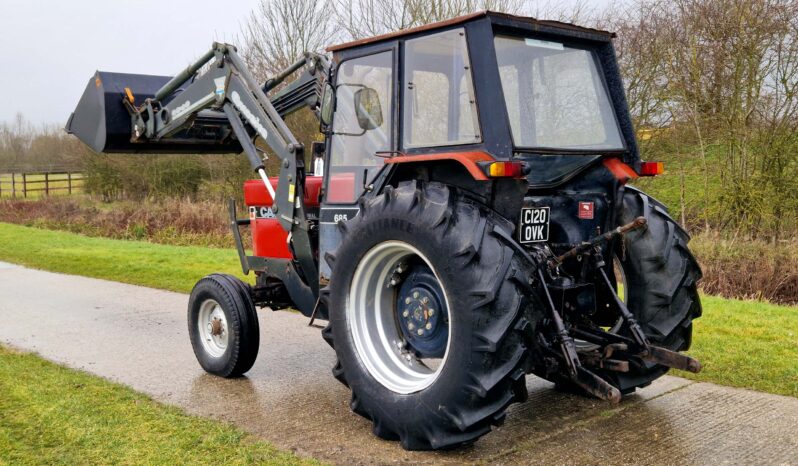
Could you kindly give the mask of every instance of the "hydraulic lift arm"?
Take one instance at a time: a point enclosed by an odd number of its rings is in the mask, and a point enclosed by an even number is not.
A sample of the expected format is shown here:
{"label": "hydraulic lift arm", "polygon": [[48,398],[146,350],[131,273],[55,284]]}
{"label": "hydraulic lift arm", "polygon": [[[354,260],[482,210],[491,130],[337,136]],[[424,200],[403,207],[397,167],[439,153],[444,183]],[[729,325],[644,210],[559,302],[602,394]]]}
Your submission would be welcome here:
{"label": "hydraulic lift arm", "polygon": [[[305,170],[303,145],[299,143],[286,125],[282,117],[308,104],[315,96],[318,100],[318,80],[315,74],[326,71],[326,58],[310,53],[261,87],[250,73],[233,46],[215,42],[212,49],[161,87],[152,98],[146,100],[139,106],[133,105],[134,97],[130,93],[124,103],[132,118],[132,143],[165,140],[189,127],[200,112],[223,112],[255,171],[259,174],[273,200],[273,210],[281,225],[290,235],[299,265],[314,294],[318,297],[317,267],[313,255],[303,197]],[[279,180],[276,192],[269,181],[264,168],[264,160],[258,153],[253,140],[259,136],[274,152],[280,160]],[[310,69],[275,98],[279,111],[265,94],[292,73],[307,64]],[[204,73],[196,74],[206,66]]]}

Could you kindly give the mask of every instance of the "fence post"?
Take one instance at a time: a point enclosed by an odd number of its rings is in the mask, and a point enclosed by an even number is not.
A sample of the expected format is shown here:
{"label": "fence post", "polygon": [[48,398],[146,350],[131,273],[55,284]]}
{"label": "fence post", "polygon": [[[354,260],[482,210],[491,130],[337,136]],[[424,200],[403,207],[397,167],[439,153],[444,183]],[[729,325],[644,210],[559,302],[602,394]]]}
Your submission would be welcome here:
{"label": "fence post", "polygon": [[16,173],[12,172],[12,198],[15,198],[16,196],[16,191],[15,174]]}
{"label": "fence post", "polygon": [[72,176],[71,172],[69,172],[67,173],[68,179],[68,194],[72,195]]}
{"label": "fence post", "polygon": [[26,198],[27,198],[27,178],[26,173],[24,173],[22,174],[23,178],[22,185],[23,197]]}
{"label": "fence post", "polygon": [[49,173],[46,172],[45,175],[45,195],[48,196],[49,196]]}

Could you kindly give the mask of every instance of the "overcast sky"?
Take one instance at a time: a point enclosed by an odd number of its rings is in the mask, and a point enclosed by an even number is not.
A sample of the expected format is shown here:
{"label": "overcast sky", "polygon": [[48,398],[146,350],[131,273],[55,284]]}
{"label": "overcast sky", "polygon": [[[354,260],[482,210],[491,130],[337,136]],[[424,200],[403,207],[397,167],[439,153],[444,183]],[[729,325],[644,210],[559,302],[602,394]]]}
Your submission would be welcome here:
{"label": "overcast sky", "polygon": [[258,0],[0,0],[0,39],[4,49],[0,77],[0,89],[4,90],[0,110],[0,121],[11,121],[18,111],[33,123],[64,124],[95,70],[151,74],[172,75],[209,49],[214,40],[232,41]]}
{"label": "overcast sky", "polygon": [[[64,125],[95,70],[171,76],[208,50],[214,40],[232,42],[249,13],[258,4],[258,0],[0,0],[0,38],[4,46],[0,80],[1,95],[0,122],[11,121],[19,111],[32,123]],[[589,0],[591,6],[604,6],[618,0]],[[552,1],[565,7],[580,0],[542,0]]]}

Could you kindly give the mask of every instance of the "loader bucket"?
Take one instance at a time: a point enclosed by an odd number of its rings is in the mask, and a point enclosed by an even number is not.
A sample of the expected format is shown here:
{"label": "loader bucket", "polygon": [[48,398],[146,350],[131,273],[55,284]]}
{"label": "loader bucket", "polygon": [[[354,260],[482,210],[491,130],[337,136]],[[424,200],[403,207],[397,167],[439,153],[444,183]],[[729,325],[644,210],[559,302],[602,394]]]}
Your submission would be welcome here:
{"label": "loader bucket", "polygon": [[172,77],[107,72],[97,71],[88,84],[75,110],[70,116],[65,129],[97,152],[110,153],[182,153],[195,154],[218,153],[239,153],[243,150],[236,140],[227,137],[230,133],[228,120],[223,113],[210,111],[202,112],[197,118],[194,125],[188,129],[158,141],[131,142],[131,117],[122,102],[126,95],[125,88],[129,88],[134,96],[136,105],[140,105],[146,98],[152,98],[155,94]]}

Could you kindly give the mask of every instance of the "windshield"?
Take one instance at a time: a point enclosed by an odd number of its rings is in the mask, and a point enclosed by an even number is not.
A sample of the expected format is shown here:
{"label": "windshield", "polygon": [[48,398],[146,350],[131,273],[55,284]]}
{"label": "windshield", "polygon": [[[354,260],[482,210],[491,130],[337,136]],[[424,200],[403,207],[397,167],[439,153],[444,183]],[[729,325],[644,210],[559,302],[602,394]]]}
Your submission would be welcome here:
{"label": "windshield", "polygon": [[623,144],[615,117],[593,55],[590,51],[565,46],[561,43],[507,36],[496,36],[494,40],[502,87],[514,142],[517,147],[587,151],[598,150],[623,150]]}

